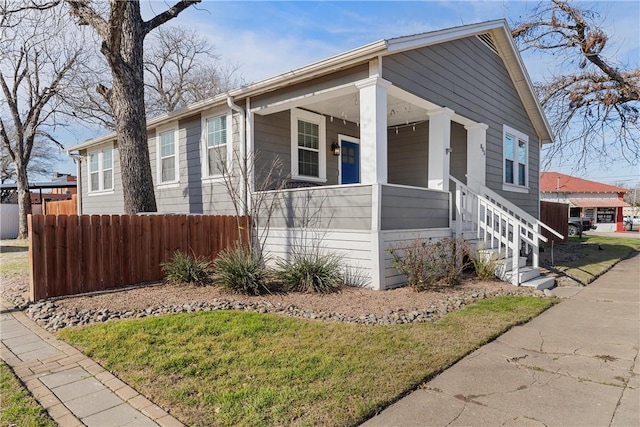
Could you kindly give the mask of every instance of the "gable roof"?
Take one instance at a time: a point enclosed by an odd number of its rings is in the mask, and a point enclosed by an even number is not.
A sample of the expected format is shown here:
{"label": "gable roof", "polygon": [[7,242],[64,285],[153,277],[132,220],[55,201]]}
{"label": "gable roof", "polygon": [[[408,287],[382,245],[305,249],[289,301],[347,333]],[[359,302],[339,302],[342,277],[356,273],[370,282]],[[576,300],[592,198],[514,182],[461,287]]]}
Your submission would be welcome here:
{"label": "gable roof", "polygon": [[[513,82],[531,121],[542,143],[551,143],[553,136],[552,131],[539,103],[521,57],[513,39],[506,19],[499,19],[406,36],[380,40],[333,56],[273,77],[235,89],[195,103],[176,111],[147,120],[147,128],[152,128],[162,123],[179,119],[227,102],[227,98],[246,98],[289,86],[340,70],[379,57],[477,35],[489,34]],[[67,152],[82,149],[112,140],[117,136],[114,132],[108,135],[90,140],[69,148]]]}
{"label": "gable roof", "polygon": [[579,178],[556,172],[541,172],[540,181],[540,192],[547,192],[584,193],[615,193],[628,192],[629,190],[619,187]]}

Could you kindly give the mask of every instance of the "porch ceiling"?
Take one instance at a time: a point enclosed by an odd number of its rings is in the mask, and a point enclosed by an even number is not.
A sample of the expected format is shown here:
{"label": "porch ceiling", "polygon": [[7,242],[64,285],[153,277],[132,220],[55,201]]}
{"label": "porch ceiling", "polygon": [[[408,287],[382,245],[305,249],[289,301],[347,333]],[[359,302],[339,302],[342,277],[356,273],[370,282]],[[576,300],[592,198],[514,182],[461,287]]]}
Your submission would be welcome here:
{"label": "porch ceiling", "polygon": [[[312,102],[301,107],[336,119],[343,120],[359,123],[360,117],[359,93],[354,93],[316,102]],[[428,119],[427,110],[400,99],[394,96],[387,95],[387,119],[389,127],[424,121]]]}
{"label": "porch ceiling", "polygon": [[[306,109],[336,119],[360,123],[360,98],[358,89],[352,84],[346,84],[341,86],[277,101],[272,104],[259,107],[252,110],[254,113],[262,115],[271,114],[294,108]],[[438,111],[442,107],[406,91],[396,86],[390,85],[387,97],[387,126],[392,127],[405,125],[428,120],[428,111]],[[454,113],[450,119],[465,126],[475,124],[472,120]]]}

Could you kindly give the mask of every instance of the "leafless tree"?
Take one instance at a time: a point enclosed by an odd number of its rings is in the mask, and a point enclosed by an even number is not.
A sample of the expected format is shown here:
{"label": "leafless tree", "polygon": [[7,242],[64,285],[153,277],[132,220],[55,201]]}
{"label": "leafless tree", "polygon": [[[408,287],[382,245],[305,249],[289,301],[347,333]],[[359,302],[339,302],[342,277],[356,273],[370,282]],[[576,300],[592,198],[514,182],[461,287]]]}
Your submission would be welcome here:
{"label": "leafless tree", "polygon": [[121,167],[122,184],[124,189],[124,211],[129,214],[140,212],[153,212],[157,210],[153,185],[147,138],[144,90],[144,71],[143,50],[145,37],[154,29],[175,18],[186,9],[201,0],[182,0],[147,21],[142,20],[139,1],[110,0],[107,12],[96,9],[100,4],[95,5],[86,0],[65,0],[72,14],[77,18],[80,25],[89,25],[97,34],[101,40],[100,51],[105,58],[111,74],[110,87],[99,83],[96,89],[109,105],[114,121]]}
{"label": "leafless tree", "polygon": [[241,81],[237,74],[237,68],[221,65],[213,45],[196,31],[182,27],[163,27],[151,35],[145,54],[145,79],[147,106],[147,113],[154,115],[169,112],[228,90]]}
{"label": "leafless tree", "polygon": [[264,258],[264,249],[269,233],[272,215],[280,202],[281,191],[286,187],[290,177],[283,174],[283,163],[278,156],[272,157],[270,162],[259,151],[252,153],[244,153],[234,148],[232,155],[233,162],[229,167],[224,163],[220,165],[223,172],[223,178],[227,193],[230,198],[238,220],[244,215],[249,216],[253,223],[253,244],[248,249],[260,258]]}
{"label": "leafless tree", "polygon": [[[239,75],[238,68],[222,62],[214,53],[214,48],[205,37],[192,30],[181,27],[164,26],[151,33],[145,43],[144,73],[145,85],[145,103],[147,118],[170,112],[241,85],[243,81]],[[109,130],[114,130],[115,126],[110,107],[102,96],[95,91],[96,83],[100,82],[106,86],[111,85],[111,75],[108,65],[97,51],[89,62],[83,63],[84,71],[75,82],[76,89],[72,97],[67,99],[73,107],[73,115],[84,122],[95,124]]]}
{"label": "leafless tree", "polygon": [[[7,153],[15,172],[19,209],[19,238],[27,238],[27,216],[31,211],[28,175],[30,163],[39,149],[37,143],[49,142],[61,148],[62,144],[53,136],[53,129],[58,125],[57,118],[63,102],[63,95],[69,81],[74,76],[76,64],[81,60],[82,50],[64,38],[67,34],[64,28],[65,14],[60,8],[52,7],[36,10],[28,8],[13,8],[10,13],[3,13],[0,43],[0,88],[2,92],[0,103],[3,107],[0,113],[0,140],[3,151]],[[4,2],[3,12],[7,10],[8,3]]]}
{"label": "leafless tree", "polygon": [[634,185],[619,184],[619,186],[624,188],[628,188],[628,192],[624,194],[624,201],[628,203],[635,208],[636,213],[640,207],[640,181]]}
{"label": "leafless tree", "polygon": [[535,50],[555,55],[562,67],[560,72],[548,81],[536,85],[539,98],[556,136],[556,143],[551,145],[547,154],[548,159],[567,158],[582,166],[596,157],[605,163],[623,157],[631,164],[637,164],[640,157],[640,69],[637,64],[618,64],[608,44],[609,37],[601,27],[597,13],[574,6],[565,1],[553,0],[542,4],[523,22],[513,26],[512,34],[521,50]]}

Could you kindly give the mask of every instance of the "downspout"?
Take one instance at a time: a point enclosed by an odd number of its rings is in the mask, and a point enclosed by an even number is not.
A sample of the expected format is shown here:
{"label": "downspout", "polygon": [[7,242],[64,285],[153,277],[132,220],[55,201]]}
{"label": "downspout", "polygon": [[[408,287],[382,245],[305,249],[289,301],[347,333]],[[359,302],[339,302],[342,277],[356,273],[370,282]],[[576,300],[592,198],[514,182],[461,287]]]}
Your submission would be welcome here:
{"label": "downspout", "polygon": [[244,109],[235,104],[232,96],[227,96],[227,105],[234,111],[241,115],[239,135],[240,135],[240,149],[242,173],[243,189],[242,193],[243,211],[243,215],[248,215],[248,181],[246,140],[245,127],[246,113]]}
{"label": "downspout", "polygon": [[67,150],[67,155],[73,159],[76,164],[77,174],[77,214],[82,215],[82,167],[81,168],[82,160],[82,156],[78,154],[73,154]]}

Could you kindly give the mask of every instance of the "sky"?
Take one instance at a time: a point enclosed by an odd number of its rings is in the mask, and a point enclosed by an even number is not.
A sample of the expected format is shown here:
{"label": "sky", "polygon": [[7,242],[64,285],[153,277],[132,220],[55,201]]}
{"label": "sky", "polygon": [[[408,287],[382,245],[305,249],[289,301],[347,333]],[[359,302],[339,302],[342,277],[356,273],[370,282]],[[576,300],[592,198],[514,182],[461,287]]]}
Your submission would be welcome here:
{"label": "sky", "polygon": [[[211,41],[222,61],[240,65],[240,73],[246,82],[259,81],[328,57],[381,39],[413,34],[482,21],[505,18],[511,23],[523,19],[538,6],[539,1],[411,1],[405,2],[371,1],[338,2],[328,1],[205,1],[185,11],[170,24],[196,29]],[[579,2],[578,6],[598,12],[601,16],[604,30],[610,35],[608,49],[617,62],[637,66],[640,61],[640,1],[600,1],[596,2]],[[634,185],[640,181],[640,165],[631,166],[623,160],[604,167],[595,158],[586,169],[577,169],[569,161],[549,169],[602,182]],[[543,56],[524,53],[523,58],[532,81],[541,81],[558,69],[558,58],[549,55]],[[102,132],[77,129],[62,135],[68,147],[91,137],[99,136]],[[171,1],[140,0],[145,19],[164,10]],[[60,172],[75,173],[75,166],[68,160],[60,165]]]}

